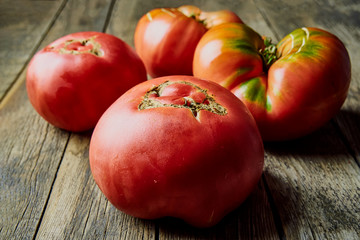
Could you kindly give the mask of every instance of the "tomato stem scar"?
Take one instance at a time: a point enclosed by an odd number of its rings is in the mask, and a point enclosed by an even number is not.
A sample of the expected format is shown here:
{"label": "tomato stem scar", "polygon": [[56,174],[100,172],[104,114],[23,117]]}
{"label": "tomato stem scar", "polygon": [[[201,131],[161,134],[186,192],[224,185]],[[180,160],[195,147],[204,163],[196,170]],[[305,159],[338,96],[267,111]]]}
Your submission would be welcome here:
{"label": "tomato stem scar", "polygon": [[[143,101],[138,105],[138,110],[143,110],[147,109],[164,107],[181,108],[189,109],[194,117],[199,121],[199,112],[202,110],[208,111],[215,114],[222,115],[222,116],[227,114],[226,108],[216,102],[214,98],[208,94],[207,90],[203,89],[196,85],[192,83],[184,81],[173,82],[169,81],[165,81],[165,82],[157,86],[155,86],[145,93]],[[174,89],[178,89],[179,92],[185,87],[180,85],[186,85],[191,87],[191,90],[185,91],[178,95],[174,93],[170,94],[163,94],[164,90],[172,84]]]}
{"label": "tomato stem scar", "polygon": [[50,47],[50,49],[56,50],[61,54],[73,54],[75,55],[88,53],[92,54],[96,56],[103,56],[104,53],[101,49],[101,45],[93,39],[97,38],[95,36],[92,37],[87,39],[74,39],[68,40],[64,43],[62,47],[57,48],[55,47]]}

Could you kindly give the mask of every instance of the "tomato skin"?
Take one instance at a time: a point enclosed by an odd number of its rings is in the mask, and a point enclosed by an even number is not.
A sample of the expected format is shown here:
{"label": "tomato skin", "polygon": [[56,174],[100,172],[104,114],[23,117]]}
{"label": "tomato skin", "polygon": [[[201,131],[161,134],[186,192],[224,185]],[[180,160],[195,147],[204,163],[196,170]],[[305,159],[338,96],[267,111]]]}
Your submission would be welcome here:
{"label": "tomato skin", "polygon": [[140,57],[143,61],[150,76],[155,77],[178,74],[192,75],[192,62],[193,56],[196,46],[202,35],[206,32],[206,28],[200,23],[191,18],[186,16],[176,9],[164,8],[159,9],[155,9],[144,15],[139,21],[136,28],[134,37],[135,43],[135,48]]}
{"label": "tomato skin", "polygon": [[192,62],[195,49],[198,42],[205,32],[214,25],[229,21],[233,21],[242,22],[240,18],[234,13],[230,11],[203,12],[198,8],[194,6],[182,6],[178,8],[160,8],[154,9],[144,15],[139,21],[136,28],[134,37],[135,49],[145,64],[148,74],[152,77],[157,77],[171,75],[192,75]]}
{"label": "tomato skin", "polygon": [[[215,81],[229,89],[244,102],[254,117],[264,140],[271,141],[288,140],[304,136],[316,130],[330,120],[340,109],[346,98],[351,78],[351,66],[349,56],[342,42],[335,36],[323,30],[314,28],[302,28],[294,31],[288,35],[277,44],[277,60],[267,69],[260,53],[265,47],[264,43],[261,44],[261,37],[247,26],[238,24],[225,24],[207,32],[200,41],[194,56],[194,76]],[[215,41],[219,43],[216,50],[210,43]],[[209,52],[205,58],[200,56],[205,49]],[[220,60],[224,66],[232,66],[232,69],[221,67]],[[229,42],[238,42],[237,46],[229,44]],[[242,61],[235,59],[246,59],[247,65]],[[232,58],[225,58],[232,53]]]}
{"label": "tomato skin", "polygon": [[47,121],[57,127],[67,130],[76,132],[88,130],[94,128],[98,120],[104,111],[123,93],[133,86],[147,79],[145,68],[141,60],[130,46],[118,38],[109,34],[97,32],[80,32],[67,35],[55,41],[37,53],[32,59],[28,67],[26,81],[27,90],[29,99],[36,111]]}
{"label": "tomato skin", "polygon": [[[171,76],[153,79],[135,86],[122,96],[107,110],[98,123],[91,138],[89,159],[93,176],[100,189],[114,206],[128,214],[139,218],[152,219],[168,216],[180,218],[197,227],[208,227],[214,225],[243,202],[257,183],[262,173],[264,157],[264,152],[261,138],[253,118],[241,101],[227,90],[212,82],[200,80],[190,76]],[[174,103],[184,101],[189,95],[189,88],[194,88],[182,82],[186,82],[206,90],[215,101],[226,109],[226,114],[221,115],[205,110],[200,110],[195,117],[189,109],[177,106],[155,107],[140,110],[146,94],[151,89],[162,84],[168,80],[173,84],[161,91],[162,96],[157,98]],[[202,94],[198,92],[191,95],[193,99],[203,99]]]}
{"label": "tomato skin", "polygon": [[198,21],[203,23],[207,30],[215,26],[225,23],[237,22],[238,23],[243,23],[243,22],[239,16],[233,12],[229,10],[223,9],[225,10],[212,11],[206,12],[208,11],[203,11],[199,8],[195,6],[191,5],[183,5],[178,8],[178,10],[182,12],[184,14],[189,17],[191,17]]}

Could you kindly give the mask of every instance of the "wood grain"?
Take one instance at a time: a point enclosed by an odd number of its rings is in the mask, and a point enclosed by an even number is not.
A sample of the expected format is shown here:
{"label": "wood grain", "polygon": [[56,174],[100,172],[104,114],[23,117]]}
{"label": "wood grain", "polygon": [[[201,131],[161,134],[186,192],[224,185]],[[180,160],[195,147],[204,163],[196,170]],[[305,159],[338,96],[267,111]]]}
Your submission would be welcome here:
{"label": "wood grain", "polygon": [[[65,132],[50,126],[35,113],[27,99],[25,86],[23,84],[12,98],[12,101],[5,106],[0,113],[0,144],[1,148],[0,155],[0,209],[1,213],[0,224],[1,228],[0,239],[8,239],[12,236],[19,239],[23,239],[32,238],[36,231],[48,199],[55,176],[67,144],[69,134]],[[25,78],[24,74],[19,78]]]}
{"label": "wood grain", "polygon": [[[47,202],[55,176],[68,140],[69,134],[49,126],[37,115],[28,101],[24,84],[18,84],[17,89],[0,111],[0,144],[1,148],[0,155],[0,216],[0,239],[8,239],[12,238],[23,239],[30,239],[35,235],[45,206]],[[0,99],[2,99],[10,86],[16,81],[23,83],[26,77],[23,70],[28,59],[40,43],[48,29],[56,18],[57,12],[61,10],[63,2],[39,2],[32,4],[28,2],[10,3],[2,0],[0,9],[1,25],[0,78],[1,82],[0,91]],[[24,8],[20,17],[17,4]]]}
{"label": "wood grain", "polygon": [[[17,80],[19,83],[19,89],[11,96],[6,96],[10,99],[0,112],[0,145],[2,149],[1,153],[1,183],[0,206],[2,215],[7,217],[2,219],[0,237],[2,239],[6,239],[10,236],[20,239],[33,238],[36,234],[45,208],[51,192],[54,181],[69,139],[69,133],[50,126],[42,119],[38,115],[33,109],[27,98],[25,86],[25,69]],[[26,42],[33,44],[33,47],[43,46],[61,36],[74,31],[74,27],[75,23],[69,25],[69,28],[64,28],[68,31],[61,31],[59,25],[65,22],[63,18],[57,21],[45,40],[34,37]],[[49,3],[41,4],[35,3],[29,7],[23,6],[25,10],[32,7],[32,16],[37,15],[36,11],[53,14],[53,19],[57,17],[56,9],[49,9]],[[36,21],[42,20],[46,23],[51,23],[51,20],[41,18]],[[79,21],[81,27],[87,24],[83,21]],[[78,6],[83,10],[84,4]],[[29,19],[25,19],[25,27]],[[58,4],[54,5],[62,10]],[[97,5],[102,6],[103,1]],[[41,8],[33,8],[39,5]],[[77,16],[76,11],[72,15]],[[72,7],[71,2],[67,5]],[[37,21],[33,24],[40,24]],[[14,48],[17,43],[13,43]],[[69,18],[70,14],[65,17]],[[82,29],[78,26],[78,30]]]}
{"label": "wood grain", "polygon": [[34,52],[37,48],[39,43],[47,32],[55,20],[58,13],[62,8],[65,1],[39,1],[35,2],[23,1],[16,1],[4,0],[0,2],[0,76],[0,102],[9,90],[21,73]]}
{"label": "wood grain", "polygon": [[[360,195],[360,72],[359,68],[360,56],[360,4],[354,0],[335,0],[330,2],[317,0],[294,1],[238,0],[198,0],[194,1],[160,0],[105,0],[19,1],[12,5],[7,0],[0,2],[0,82],[0,138],[0,217],[0,239],[222,239],[360,239],[360,206],[358,202]],[[62,36],[76,31],[104,31],[119,37],[133,47],[133,35],[138,19],[144,14],[155,7],[174,7],[191,3],[205,10],[232,9],[249,25],[262,35],[271,36],[276,42],[296,27],[311,26],[323,28],[338,35],[348,48],[353,65],[351,86],[348,98],[339,114],[320,130],[306,137],[293,141],[274,143],[265,143],[266,156],[264,174],[257,187],[245,202],[214,227],[206,229],[196,229],[185,224],[180,220],[165,218],[157,220],[142,220],[127,215],[114,208],[102,194],[92,178],[88,160],[88,151],[91,133],[73,134],[56,128],[48,124],[34,111],[27,98],[24,82],[26,65],[35,51]]]}
{"label": "wood grain", "polygon": [[135,239],[140,237],[142,239],[153,239],[155,236],[155,224],[151,222],[134,218],[126,215],[117,210],[108,202],[95,183],[92,177],[88,160],[88,149],[91,132],[82,134],[72,134],[61,165],[59,169],[52,193],[37,236],[38,239],[97,239],[102,238],[125,239]]}
{"label": "wood grain", "polygon": [[305,138],[283,144],[267,144],[267,151],[266,166],[264,174],[279,213],[286,237],[297,239],[351,239],[359,236],[360,218],[358,213],[360,209],[357,200],[360,196],[359,186],[360,182],[360,172],[352,157],[347,151],[346,147],[337,137],[337,133],[330,124],[319,131]]}

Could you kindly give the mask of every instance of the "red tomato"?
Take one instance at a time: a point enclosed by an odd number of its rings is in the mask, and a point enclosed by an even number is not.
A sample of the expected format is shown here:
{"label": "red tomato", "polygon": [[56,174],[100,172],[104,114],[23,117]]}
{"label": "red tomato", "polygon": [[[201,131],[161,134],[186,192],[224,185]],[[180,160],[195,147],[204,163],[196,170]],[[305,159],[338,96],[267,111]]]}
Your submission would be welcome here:
{"label": "red tomato", "polygon": [[242,22],[240,18],[234,13],[226,10],[214,12],[203,12],[198,8],[194,6],[183,6],[179,8],[161,8],[155,9],[145,14],[139,21],[137,25],[134,37],[136,51],[143,61],[150,76],[155,77],[178,74],[187,75],[192,75],[192,62],[195,49],[198,42],[208,28],[224,22]]}
{"label": "red tomato", "polygon": [[152,219],[168,216],[180,218],[195,226],[206,227],[214,225],[223,217],[242,203],[257,183],[262,173],[264,157],[262,141],[254,120],[243,103],[229,91],[215,83],[198,79],[191,76],[171,76],[153,79],[135,86],[119,98],[104,114],[99,121],[91,138],[89,159],[93,177],[102,191],[114,206],[128,214],[145,219]]}
{"label": "red tomato", "polygon": [[194,57],[194,76],[214,81],[229,89],[245,103],[254,117],[264,140],[286,140],[300,137],[310,133],[322,126],[338,112],[346,98],[351,78],[351,69],[349,56],[343,44],[337,37],[326,31],[314,28],[300,28],[289,34],[276,45],[271,44],[267,39],[262,39],[260,35],[244,24],[230,24],[215,27],[208,31],[199,42]]}
{"label": "red tomato", "polygon": [[141,60],[133,49],[117,37],[108,34],[97,32],[80,32],[65,36],[55,41],[37,53],[30,62],[27,72],[27,90],[30,101],[39,114],[50,123],[60,128],[72,131],[83,131],[93,128],[104,111],[121,95],[131,87],[147,79],[145,68]]}

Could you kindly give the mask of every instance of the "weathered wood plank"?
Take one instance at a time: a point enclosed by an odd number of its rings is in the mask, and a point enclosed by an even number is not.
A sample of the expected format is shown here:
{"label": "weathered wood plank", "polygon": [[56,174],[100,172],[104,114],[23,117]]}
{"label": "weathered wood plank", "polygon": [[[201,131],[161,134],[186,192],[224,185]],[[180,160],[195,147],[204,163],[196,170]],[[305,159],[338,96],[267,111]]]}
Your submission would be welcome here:
{"label": "weathered wood plank", "polygon": [[[1,220],[0,239],[7,239],[12,238],[19,239],[26,239],[33,238],[36,234],[49,198],[57,172],[62,160],[69,138],[69,133],[50,126],[34,111],[27,98],[25,86],[25,70],[17,81],[19,83],[12,96],[7,96],[7,99],[0,112],[0,157],[1,181],[0,198]],[[76,31],[94,30],[96,28],[101,31],[106,18],[109,2],[99,1],[86,2],[74,1],[68,3],[61,14],[61,18],[57,21],[47,37],[42,43],[41,47],[61,36]],[[47,12],[45,2],[43,8],[33,9],[31,13]],[[27,40],[35,46],[39,46],[38,37]],[[18,44],[14,40],[12,49]],[[50,20],[42,19],[47,23],[51,23]],[[43,6],[37,2],[34,6]],[[25,4],[26,9],[31,6]],[[17,8],[17,13],[22,12]],[[69,11],[73,12],[71,16]]]}
{"label": "weathered wood plank", "polygon": [[0,77],[1,82],[0,93],[1,100],[13,82],[18,81],[17,90],[1,108],[0,115],[0,233],[0,239],[30,239],[35,235],[56,173],[68,140],[69,134],[63,131],[49,127],[35,112],[28,101],[24,84],[25,74],[18,75],[23,69],[30,56],[39,44],[47,30],[56,18],[64,3],[63,1],[53,2],[36,2],[20,1],[16,3],[12,1],[2,1],[0,5],[1,26]]}
{"label": "weathered wood plank", "polygon": [[82,134],[72,134],[61,165],[59,169],[52,193],[37,236],[38,239],[97,239],[101,238],[122,239],[153,239],[155,236],[154,224],[150,224],[146,221],[127,216],[116,209],[111,205],[100,191],[92,177],[88,160],[88,150],[91,132]]}
{"label": "weathered wood plank", "polygon": [[249,197],[244,204],[239,207],[240,212],[238,213],[239,239],[258,239],[260,240],[265,239],[269,240],[276,239],[281,239],[283,236],[283,230],[280,222],[277,221],[277,213],[270,204],[270,200],[262,178],[257,187]]}
{"label": "weathered wood plank", "polygon": [[53,22],[56,18],[56,16],[61,9],[65,1],[18,1],[4,0],[0,2],[0,83],[0,102],[13,84],[38,46],[38,44],[42,39]]}
{"label": "weathered wood plank", "polygon": [[[8,103],[0,112],[0,216],[0,239],[29,239],[33,237],[36,231],[49,195],[54,179],[69,137],[68,133],[52,127],[47,124],[37,115],[28,101],[25,87],[23,84],[20,89],[14,94]],[[23,73],[20,78],[22,79],[25,77]]]}
{"label": "weathered wood plank", "polygon": [[302,139],[286,143],[267,144],[267,161],[265,173],[265,177],[280,215],[286,237],[293,239],[355,239],[360,236],[360,220],[358,199],[360,195],[360,171],[346,147],[338,137],[337,133],[330,124],[319,131]]}

